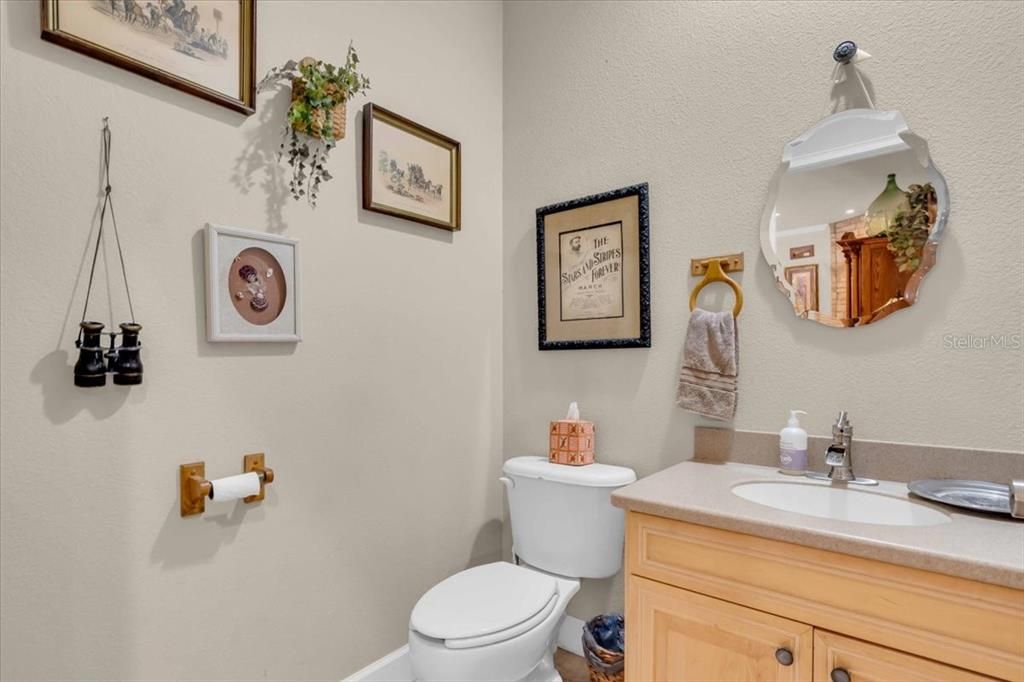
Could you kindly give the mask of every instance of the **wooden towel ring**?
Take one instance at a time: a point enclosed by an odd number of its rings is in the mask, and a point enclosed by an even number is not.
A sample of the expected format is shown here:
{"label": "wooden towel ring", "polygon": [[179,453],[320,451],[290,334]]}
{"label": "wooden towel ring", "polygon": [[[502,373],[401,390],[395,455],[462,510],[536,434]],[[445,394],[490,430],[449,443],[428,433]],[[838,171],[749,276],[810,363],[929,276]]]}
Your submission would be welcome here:
{"label": "wooden towel ring", "polygon": [[734,317],[738,317],[743,305],[743,296],[742,289],[738,283],[726,275],[721,266],[721,259],[710,259],[708,262],[707,270],[703,279],[694,288],[691,293],[689,305],[691,311],[696,308],[697,300],[700,291],[709,284],[716,282],[721,282],[726,284],[733,289],[735,296],[735,302],[733,310]]}

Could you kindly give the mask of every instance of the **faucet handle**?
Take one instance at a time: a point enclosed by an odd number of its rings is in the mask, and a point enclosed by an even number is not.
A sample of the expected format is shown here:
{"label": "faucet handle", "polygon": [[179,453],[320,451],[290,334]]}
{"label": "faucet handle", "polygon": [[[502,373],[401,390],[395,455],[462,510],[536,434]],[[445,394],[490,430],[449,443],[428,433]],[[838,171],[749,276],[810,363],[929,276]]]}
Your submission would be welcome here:
{"label": "faucet handle", "polygon": [[847,411],[844,410],[839,412],[839,414],[833,426],[833,436],[852,434],[852,425],[849,420]]}

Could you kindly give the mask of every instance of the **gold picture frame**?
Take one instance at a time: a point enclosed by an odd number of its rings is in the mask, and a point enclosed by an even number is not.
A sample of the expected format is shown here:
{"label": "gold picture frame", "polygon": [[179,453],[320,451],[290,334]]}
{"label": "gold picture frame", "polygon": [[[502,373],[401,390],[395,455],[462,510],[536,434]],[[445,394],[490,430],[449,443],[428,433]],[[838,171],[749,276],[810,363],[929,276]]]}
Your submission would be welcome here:
{"label": "gold picture frame", "polygon": [[[256,0],[222,0],[217,5],[198,3],[194,0],[172,0],[166,5],[135,0],[41,0],[40,22],[42,39],[119,67],[176,89],[247,115],[255,113],[256,83]],[[236,65],[226,64],[220,69],[204,69],[211,77],[226,78],[232,83],[230,91],[193,79],[173,70],[172,63],[189,63],[190,59],[213,61],[218,58],[227,59],[230,54],[238,60]],[[144,42],[149,46],[166,46],[166,62],[161,65],[144,59],[128,46]],[[228,24],[237,24],[238,32],[221,36],[219,32],[224,15],[222,8],[231,8],[237,2],[237,15],[227,16]],[[234,87],[234,68],[237,68],[237,88]]]}
{"label": "gold picture frame", "polygon": [[786,281],[790,284],[793,294],[793,300],[798,309],[798,313],[815,312],[819,311],[818,284],[818,265],[813,263],[808,265],[790,266],[785,268],[784,273]]}
{"label": "gold picture frame", "polygon": [[461,230],[461,145],[458,141],[372,103],[367,103],[363,108],[362,203],[364,209],[401,218],[452,231]]}
{"label": "gold picture frame", "polygon": [[815,253],[815,247],[813,243],[808,245],[804,245],[792,247],[789,250],[789,256],[790,260],[794,260],[814,257]]}

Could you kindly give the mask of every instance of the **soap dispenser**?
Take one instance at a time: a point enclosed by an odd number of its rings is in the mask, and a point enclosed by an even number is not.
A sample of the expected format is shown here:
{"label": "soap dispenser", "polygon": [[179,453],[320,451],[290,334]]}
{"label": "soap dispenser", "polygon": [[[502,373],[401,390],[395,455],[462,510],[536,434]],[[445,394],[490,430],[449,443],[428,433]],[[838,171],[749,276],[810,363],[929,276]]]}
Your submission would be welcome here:
{"label": "soap dispenser", "polygon": [[790,410],[790,415],[786,427],[780,431],[779,469],[782,474],[800,475],[804,473],[807,467],[807,432],[800,425],[798,414],[808,414],[803,410]]}

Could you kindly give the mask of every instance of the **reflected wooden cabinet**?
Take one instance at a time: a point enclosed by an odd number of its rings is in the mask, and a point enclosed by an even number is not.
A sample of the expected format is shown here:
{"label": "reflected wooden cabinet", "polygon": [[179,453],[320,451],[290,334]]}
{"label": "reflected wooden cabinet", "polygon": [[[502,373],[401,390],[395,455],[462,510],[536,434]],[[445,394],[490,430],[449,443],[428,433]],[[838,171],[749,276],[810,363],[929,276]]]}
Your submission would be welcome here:
{"label": "reflected wooden cabinet", "polygon": [[627,515],[626,641],[626,682],[925,682],[1024,681],[1024,591],[658,517],[630,511]]}
{"label": "reflected wooden cabinet", "polygon": [[841,248],[846,261],[847,282],[845,288],[847,295],[845,318],[860,318],[862,324],[909,305],[905,300],[904,290],[913,272],[899,272],[895,259],[890,251],[888,237],[854,238],[843,238],[837,242]]}

